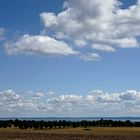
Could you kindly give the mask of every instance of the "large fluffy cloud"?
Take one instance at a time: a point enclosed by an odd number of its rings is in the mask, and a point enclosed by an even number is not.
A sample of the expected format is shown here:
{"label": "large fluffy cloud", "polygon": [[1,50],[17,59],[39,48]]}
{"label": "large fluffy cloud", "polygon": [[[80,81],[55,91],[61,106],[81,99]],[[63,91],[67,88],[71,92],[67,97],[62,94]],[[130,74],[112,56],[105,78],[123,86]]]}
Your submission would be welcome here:
{"label": "large fluffy cloud", "polygon": [[[99,60],[95,58],[95,54],[99,56],[100,51],[111,52],[115,52],[117,49],[117,47],[126,48],[139,48],[139,40],[137,39],[140,35],[140,1],[138,0],[135,5],[129,6],[124,9],[120,8],[124,1],[114,0],[65,0],[63,7],[63,11],[59,13],[48,12],[44,12],[40,13],[40,18],[44,25],[44,36],[40,35],[33,36],[31,35],[23,35],[18,41],[11,43],[6,44],[6,49],[9,54],[21,53],[32,54],[39,53],[48,54],[69,55],[74,54],[78,54],[78,56],[84,60]],[[49,37],[48,35],[51,31],[51,35]],[[77,50],[82,53],[77,53],[76,49]],[[73,51],[72,46],[74,49]]]}
{"label": "large fluffy cloud", "polygon": [[117,0],[98,0],[100,1],[92,0],[87,0],[89,1],[83,0],[67,0],[64,5],[65,9],[63,12],[59,13],[58,14],[45,12],[40,14],[40,15],[45,27],[50,30],[54,31],[54,35],[57,37],[62,38],[62,39],[67,37],[73,40],[77,40],[79,39],[86,42],[94,44],[95,43],[100,45],[99,49],[102,50],[109,50],[106,46],[106,45],[119,46],[117,47],[127,48],[131,48],[138,47],[139,45],[138,40],[135,38],[140,35],[139,28],[140,30],[140,2],[138,1],[136,5],[131,6],[127,9],[122,9],[120,8],[121,2]]}
{"label": "large fluffy cloud", "polygon": [[110,44],[119,46],[120,47],[136,47],[138,46],[137,41],[135,37],[136,35],[140,35],[138,28],[140,28],[139,23],[139,12],[140,6],[139,2],[135,5],[134,6],[130,6],[129,9],[120,9],[119,6],[121,3],[117,0],[98,0],[100,1],[92,0],[78,0],[76,1],[72,0],[68,0],[66,1],[65,2],[66,8],[67,9],[62,12],[57,14],[45,12],[40,14],[42,20],[46,28],[54,31],[54,34],[61,32],[61,37],[63,38],[62,34],[66,35],[64,37],[68,36],[68,38],[85,40],[93,42]]}
{"label": "large fluffy cloud", "polygon": [[91,91],[87,94],[83,95],[68,94],[62,95],[58,95],[52,92],[46,93],[39,92],[35,93],[31,92],[30,94],[19,94],[16,92],[12,90],[6,90],[0,92],[0,117],[11,116],[15,117],[20,116],[24,117],[23,116],[27,117],[32,116],[86,116],[130,116],[130,114],[133,114],[133,116],[139,116],[140,112],[140,92],[139,92],[135,90],[130,90],[123,92],[107,92],[99,90],[95,90]]}

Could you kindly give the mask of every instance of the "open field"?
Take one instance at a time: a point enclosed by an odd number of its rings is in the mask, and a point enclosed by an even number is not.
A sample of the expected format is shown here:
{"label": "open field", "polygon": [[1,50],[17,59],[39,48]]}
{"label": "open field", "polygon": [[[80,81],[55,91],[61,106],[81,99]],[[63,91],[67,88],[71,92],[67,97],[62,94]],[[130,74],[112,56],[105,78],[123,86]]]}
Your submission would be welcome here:
{"label": "open field", "polygon": [[60,129],[42,130],[29,130],[11,129],[8,128],[4,129],[0,129],[0,140],[140,140],[140,128],[106,128],[108,127],[102,128],[96,127],[94,128],[86,129],[82,128],[68,129]]}

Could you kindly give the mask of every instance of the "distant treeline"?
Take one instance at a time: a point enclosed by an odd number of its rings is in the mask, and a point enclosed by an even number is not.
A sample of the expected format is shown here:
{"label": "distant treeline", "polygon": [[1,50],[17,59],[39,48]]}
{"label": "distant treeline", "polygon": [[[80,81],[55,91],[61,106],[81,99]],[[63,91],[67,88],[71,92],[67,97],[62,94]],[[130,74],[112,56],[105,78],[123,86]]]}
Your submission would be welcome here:
{"label": "distant treeline", "polygon": [[0,121],[0,128],[4,128],[11,127],[23,129],[44,129],[61,128],[72,128],[81,127],[85,128],[90,127],[140,127],[140,122],[131,122],[130,120],[124,121],[120,121],[106,120],[100,119],[102,120],[85,121],[87,120],[79,121],[74,121],[76,122],[70,121],[61,120],[57,121],[42,121],[26,120],[21,120],[15,119],[17,120],[10,120]]}

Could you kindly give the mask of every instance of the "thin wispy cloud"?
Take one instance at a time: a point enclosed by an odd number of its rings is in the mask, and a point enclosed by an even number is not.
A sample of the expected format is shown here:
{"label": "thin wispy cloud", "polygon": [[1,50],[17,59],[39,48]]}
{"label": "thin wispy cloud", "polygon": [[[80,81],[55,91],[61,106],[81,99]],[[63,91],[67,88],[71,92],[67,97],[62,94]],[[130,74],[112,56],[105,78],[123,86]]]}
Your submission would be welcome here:
{"label": "thin wispy cloud", "polygon": [[5,30],[4,28],[0,27],[0,40],[2,40],[4,36]]}

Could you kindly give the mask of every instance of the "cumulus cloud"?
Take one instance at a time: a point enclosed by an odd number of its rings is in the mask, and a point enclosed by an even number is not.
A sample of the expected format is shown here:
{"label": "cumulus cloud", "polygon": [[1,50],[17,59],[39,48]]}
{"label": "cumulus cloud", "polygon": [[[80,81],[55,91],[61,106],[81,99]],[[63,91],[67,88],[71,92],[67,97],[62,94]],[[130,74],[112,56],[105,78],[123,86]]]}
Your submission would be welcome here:
{"label": "cumulus cloud", "polygon": [[48,36],[43,36],[39,35],[35,36],[27,34],[25,35],[23,35],[18,41],[14,42],[8,42],[5,44],[5,48],[8,54],[19,54],[17,53],[26,54],[39,54],[62,55],[73,55],[79,53],[75,51],[69,46],[69,45],[62,41],[59,41],[55,39]]}
{"label": "cumulus cloud", "polygon": [[140,100],[140,93],[134,90],[129,90],[126,92],[121,94],[120,97],[121,99],[129,101],[127,100]]}
{"label": "cumulus cloud", "polygon": [[5,47],[8,54],[15,54],[19,53],[26,54],[36,54],[63,55],[65,56],[74,54],[81,58],[81,53],[84,61],[90,60],[94,61],[96,56],[94,54],[97,52],[91,53],[90,49],[94,49],[96,51],[115,52],[117,49],[117,47],[124,48],[139,48],[139,40],[137,39],[140,35],[140,4],[139,0],[134,4],[124,9],[120,8],[124,1],[116,0],[65,0],[63,7],[64,8],[61,12],[57,13],[49,12],[44,12],[40,13],[40,17],[45,29],[41,32],[45,35],[24,35],[18,40],[14,42],[10,43],[6,43]]}
{"label": "cumulus cloud", "polygon": [[128,90],[124,92],[107,92],[100,90],[95,90],[91,91],[87,94],[83,95],[68,94],[62,95],[58,95],[52,92],[49,93],[54,96],[48,96],[48,93],[37,92],[32,94],[32,95],[23,94],[19,94],[13,90],[6,90],[0,92],[0,117],[4,117],[4,115],[11,117],[19,117],[23,116],[27,117],[32,116],[77,116],[89,116],[126,116],[131,115],[131,112],[134,116],[138,116],[140,112],[140,92],[135,90]]}
{"label": "cumulus cloud", "polygon": [[[139,47],[139,43],[136,37],[140,35],[139,28],[140,30],[140,3],[138,0],[136,4],[131,6],[126,9],[121,9],[120,6],[122,3],[118,0],[98,0],[100,1],[92,0],[88,0],[88,2],[85,0],[66,0],[63,6],[65,10],[57,14],[48,12],[44,12],[40,14],[41,19],[46,29],[49,30],[53,31],[55,37],[55,34],[57,38],[57,33],[61,34],[61,38],[66,38],[66,35],[68,39],[74,40],[74,43],[78,46],[85,46],[87,43],[94,48],[103,51],[110,51],[114,52],[115,49],[112,47],[117,46],[123,48],[134,48]],[[102,44],[103,45],[98,46],[96,45],[98,44]]]}

